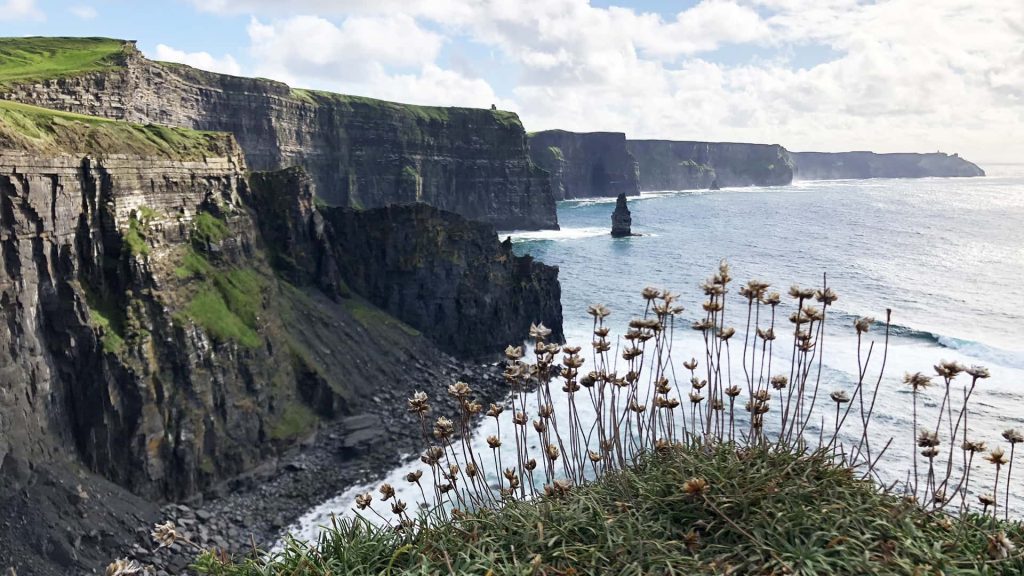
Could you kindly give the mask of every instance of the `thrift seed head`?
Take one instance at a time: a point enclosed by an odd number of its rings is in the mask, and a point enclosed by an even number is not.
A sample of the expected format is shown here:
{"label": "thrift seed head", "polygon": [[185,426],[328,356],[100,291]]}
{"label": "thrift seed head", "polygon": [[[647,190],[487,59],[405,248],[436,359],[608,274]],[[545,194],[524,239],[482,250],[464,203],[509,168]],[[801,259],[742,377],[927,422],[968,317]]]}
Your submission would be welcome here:
{"label": "thrift seed head", "polygon": [[984,458],[997,467],[1007,464],[1009,460],[1005,457],[1005,453],[1002,447],[997,447],[990,450],[988,454]]}
{"label": "thrift seed head", "polygon": [[105,571],[105,576],[132,576],[143,573],[143,567],[139,562],[125,558],[121,558],[114,561],[108,565]]}
{"label": "thrift seed head", "polygon": [[1002,432],[1002,437],[1012,445],[1017,443],[1024,442],[1024,435],[1019,431],[1015,429],[1007,429]]}
{"label": "thrift seed head", "polygon": [[842,390],[835,390],[830,395],[831,399],[838,404],[848,403],[851,400],[846,391]]}
{"label": "thrift seed head", "polygon": [[159,544],[159,548],[169,547],[175,543],[179,536],[173,523],[169,521],[162,524],[156,524],[151,534],[153,540]]}

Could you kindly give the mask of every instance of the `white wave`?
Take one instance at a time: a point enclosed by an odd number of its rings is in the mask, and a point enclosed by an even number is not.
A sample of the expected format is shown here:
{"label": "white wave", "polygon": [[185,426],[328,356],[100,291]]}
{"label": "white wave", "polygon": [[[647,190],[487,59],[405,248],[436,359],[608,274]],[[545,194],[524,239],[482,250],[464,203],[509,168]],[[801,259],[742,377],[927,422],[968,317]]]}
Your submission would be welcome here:
{"label": "white wave", "polygon": [[519,231],[503,232],[499,232],[498,237],[503,239],[509,235],[514,243],[518,242],[544,240],[555,241],[570,240],[609,235],[609,229],[600,227],[584,227],[580,228],[564,228],[557,230]]}
{"label": "white wave", "polygon": [[935,338],[941,346],[956,350],[971,358],[976,358],[985,362],[990,362],[997,365],[1011,368],[1024,370],[1024,353],[1016,351],[995,348],[976,341],[965,340],[947,336],[940,335]]}

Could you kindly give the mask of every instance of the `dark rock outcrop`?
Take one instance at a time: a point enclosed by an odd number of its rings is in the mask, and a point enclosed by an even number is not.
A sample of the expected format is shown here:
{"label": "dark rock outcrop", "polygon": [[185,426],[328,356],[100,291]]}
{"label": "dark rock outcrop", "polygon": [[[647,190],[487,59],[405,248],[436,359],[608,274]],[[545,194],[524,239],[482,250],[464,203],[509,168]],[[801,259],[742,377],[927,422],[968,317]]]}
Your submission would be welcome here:
{"label": "dark rock outcrop", "polygon": [[611,216],[612,223],[611,234],[615,238],[632,236],[631,226],[632,222],[631,215],[627,205],[627,199],[625,194],[620,194],[616,200],[616,206]]}
{"label": "dark rock outcrop", "polygon": [[793,179],[794,165],[789,153],[786,149],[778,145],[694,142],[658,140],[628,140],[626,144],[629,151],[638,161],[640,174],[640,189],[645,191],[662,190],[708,189],[713,187],[766,186],[788,185]]}
{"label": "dark rock outcrop", "polygon": [[552,340],[562,341],[562,317],[557,268],[539,263],[530,257],[513,255],[510,244],[497,242],[495,230],[490,225],[468,221],[458,215],[421,204],[361,211],[333,208],[324,210],[325,218],[331,226],[339,267],[352,290],[426,335],[447,351],[462,356],[478,357],[490,355],[499,347],[521,341],[531,322],[542,322],[553,329]]}
{"label": "dark rock outcrop", "polygon": [[627,150],[625,134],[609,132],[576,133],[559,130],[548,130],[529,135],[530,156],[533,162],[551,174],[552,190],[557,200],[591,197],[614,197],[620,194],[640,195],[638,164]]}
{"label": "dark rock outcrop", "polygon": [[796,166],[795,178],[801,180],[891,178],[950,177],[973,177],[984,176],[985,172],[976,165],[954,154],[934,153],[921,154],[913,153],[898,153],[884,154],[863,151],[836,153],[808,152],[792,153]]}
{"label": "dark rock outcrop", "polygon": [[494,110],[414,106],[351,96],[292,89],[283,83],[204,72],[186,66],[148,61],[128,42],[119,66],[100,71],[0,88],[0,97],[48,108],[129,121],[234,133],[253,170],[273,170],[294,166],[304,166],[324,201],[333,205],[368,208],[397,203],[421,202],[505,229],[557,228],[557,216],[547,174],[533,165],[528,156],[525,131],[516,113]]}

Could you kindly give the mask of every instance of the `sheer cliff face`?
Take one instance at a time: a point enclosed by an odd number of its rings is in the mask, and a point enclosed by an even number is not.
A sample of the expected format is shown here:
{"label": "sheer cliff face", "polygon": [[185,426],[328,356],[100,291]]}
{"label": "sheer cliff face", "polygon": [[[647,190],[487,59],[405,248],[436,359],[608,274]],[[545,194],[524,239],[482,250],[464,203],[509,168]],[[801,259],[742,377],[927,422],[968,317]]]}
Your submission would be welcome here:
{"label": "sheer cliff face", "polygon": [[553,329],[553,340],[562,341],[562,316],[557,268],[534,261],[530,256],[514,256],[509,242],[496,246],[494,229],[487,224],[471,222],[455,214],[442,212],[425,205],[391,207],[367,211],[328,208],[324,213],[335,234],[339,266],[353,291],[364,295],[378,306],[428,335],[444,349],[459,356],[486,357],[496,349],[521,342],[527,333],[531,322],[542,322]]}
{"label": "sheer cliff face", "polygon": [[233,133],[244,150],[248,165],[255,170],[271,170],[300,165],[310,174],[322,199],[329,204],[362,208],[421,202],[505,229],[557,228],[557,218],[547,174],[529,162],[524,129],[515,113],[480,109],[421,107],[318,92],[293,90],[281,83],[209,73],[182,66],[149,61],[130,48],[122,66],[102,72],[60,78],[0,90],[0,97],[55,109],[119,119]]}
{"label": "sheer cliff face", "polygon": [[898,178],[938,177],[971,177],[984,176],[985,172],[976,165],[954,154],[934,153],[923,154],[909,153],[878,154],[870,152],[825,153],[817,152],[800,152],[792,154],[796,165],[795,179],[810,180],[833,179]]}
{"label": "sheer cliff face", "polygon": [[638,163],[627,150],[625,135],[621,133],[576,133],[559,130],[552,130],[530,134],[530,154],[533,162],[551,174],[553,192],[558,200],[588,197],[615,197],[620,194],[640,195]]}
{"label": "sheer cliff face", "polygon": [[[197,159],[27,153],[0,149],[0,455],[0,463],[75,460],[132,491],[151,498],[181,498],[241,472],[311,432],[317,419],[358,411],[384,380],[403,393],[410,363],[428,368],[445,356],[430,340],[458,353],[498,353],[505,344],[520,341],[530,320],[560,320],[556,271],[512,257],[499,244],[492,229],[425,206],[368,211],[350,224],[354,230],[402,230],[399,246],[430,247],[425,253],[409,248],[408,257],[425,259],[449,284],[430,274],[384,272],[379,262],[370,274],[388,274],[386,286],[432,310],[429,325],[410,300],[388,309],[406,319],[406,324],[351,293],[341,272],[353,270],[339,254],[352,247],[350,237],[336,233],[313,204],[313,183],[300,169],[255,176],[249,187],[241,154]],[[439,301],[446,289],[460,295],[451,303]],[[459,347],[459,338],[475,338],[471,347]]]}
{"label": "sheer cliff face", "polygon": [[627,147],[639,164],[641,190],[669,190],[702,189],[731,186],[773,186],[790,184],[793,178],[794,166],[789,153],[781,145],[693,142],[654,140],[628,140]]}

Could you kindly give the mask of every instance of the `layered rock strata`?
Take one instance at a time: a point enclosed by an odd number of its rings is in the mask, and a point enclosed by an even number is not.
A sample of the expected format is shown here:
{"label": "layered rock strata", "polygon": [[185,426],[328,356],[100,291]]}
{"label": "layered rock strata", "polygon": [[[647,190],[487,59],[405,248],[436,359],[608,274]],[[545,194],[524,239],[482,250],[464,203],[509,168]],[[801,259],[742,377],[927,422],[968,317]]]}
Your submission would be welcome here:
{"label": "layered rock strata", "polygon": [[640,189],[645,191],[668,190],[707,189],[718,187],[766,186],[788,185],[793,180],[794,164],[787,149],[778,145],[695,142],[659,140],[628,140],[626,144],[629,151],[638,161],[640,176]]}
{"label": "layered rock strata", "polygon": [[127,42],[117,65],[96,71],[0,87],[0,98],[61,110],[108,118],[233,133],[244,151],[249,166],[255,170],[273,170],[294,166],[304,167],[316,185],[320,198],[328,204],[361,208],[421,202],[505,229],[557,228],[557,216],[547,174],[530,162],[524,129],[516,113],[496,110],[415,106],[322,92],[292,89],[285,84],[263,79],[243,78],[201,71],[182,65],[149,61],[136,50],[133,42]]}

